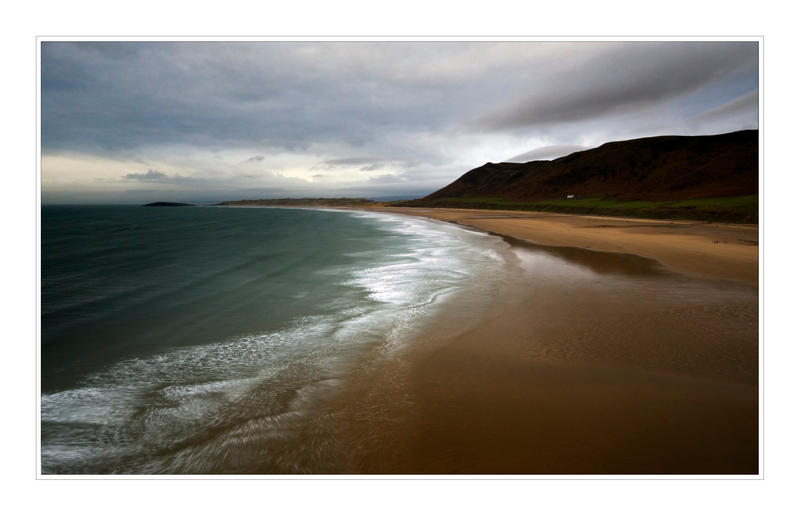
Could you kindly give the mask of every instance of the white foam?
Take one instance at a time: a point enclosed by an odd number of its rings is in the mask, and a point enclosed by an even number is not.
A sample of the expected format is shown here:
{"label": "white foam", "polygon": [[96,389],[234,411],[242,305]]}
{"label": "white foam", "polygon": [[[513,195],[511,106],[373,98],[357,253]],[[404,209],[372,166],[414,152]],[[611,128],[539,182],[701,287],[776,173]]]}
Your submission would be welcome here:
{"label": "white foam", "polygon": [[509,247],[501,239],[449,224],[389,214],[372,212],[351,212],[354,217],[379,220],[382,227],[411,238],[414,247],[412,252],[389,255],[390,263],[364,269],[356,273],[350,283],[369,290],[369,297],[375,301],[394,304],[398,307],[409,307],[429,303],[439,295],[453,290],[478,273],[486,274],[497,273],[504,266],[505,260],[498,251]]}
{"label": "white foam", "polygon": [[[155,454],[162,447],[189,437],[199,429],[195,425],[209,425],[231,404],[239,402],[265,381],[277,380],[290,387],[307,381],[302,371],[322,367],[314,362],[316,356],[307,349],[326,339],[332,330],[332,321],[321,318],[308,318],[286,331],[247,336],[219,343],[180,349],[150,357],[122,361],[87,378],[82,387],[43,395],[41,405],[42,428],[56,428],[52,425],[70,425],[70,443],[63,443],[60,436],[43,435],[43,465],[46,470],[61,471],[108,459],[108,454],[120,457],[147,449]],[[98,446],[96,435],[99,429],[107,446]]]}

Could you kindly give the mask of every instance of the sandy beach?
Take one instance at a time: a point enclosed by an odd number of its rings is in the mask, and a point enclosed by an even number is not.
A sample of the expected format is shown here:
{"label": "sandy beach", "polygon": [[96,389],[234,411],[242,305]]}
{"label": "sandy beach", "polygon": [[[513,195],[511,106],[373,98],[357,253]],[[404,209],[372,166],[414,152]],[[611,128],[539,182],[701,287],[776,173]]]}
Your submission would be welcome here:
{"label": "sandy beach", "polygon": [[457,223],[547,246],[572,247],[615,253],[633,254],[654,259],[682,273],[742,281],[755,285],[758,281],[758,248],[759,234],[758,225],[746,224],[724,224],[688,221],[655,220],[512,211],[428,208],[392,208],[387,211]]}
{"label": "sandy beach", "polygon": [[476,299],[456,299],[409,348],[356,374],[330,409],[350,473],[469,474],[758,474],[758,226],[728,225],[529,213],[417,208],[390,211],[463,224],[508,237],[516,259],[503,283],[484,305]]}

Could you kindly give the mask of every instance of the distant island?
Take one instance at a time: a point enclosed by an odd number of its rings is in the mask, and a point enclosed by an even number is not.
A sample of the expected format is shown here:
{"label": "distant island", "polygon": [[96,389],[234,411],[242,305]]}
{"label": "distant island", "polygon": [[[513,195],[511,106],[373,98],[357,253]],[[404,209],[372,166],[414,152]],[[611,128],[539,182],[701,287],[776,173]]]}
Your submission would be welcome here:
{"label": "distant island", "polygon": [[143,205],[145,207],[176,207],[195,206],[195,204],[188,203],[172,202],[165,202],[154,202]]}

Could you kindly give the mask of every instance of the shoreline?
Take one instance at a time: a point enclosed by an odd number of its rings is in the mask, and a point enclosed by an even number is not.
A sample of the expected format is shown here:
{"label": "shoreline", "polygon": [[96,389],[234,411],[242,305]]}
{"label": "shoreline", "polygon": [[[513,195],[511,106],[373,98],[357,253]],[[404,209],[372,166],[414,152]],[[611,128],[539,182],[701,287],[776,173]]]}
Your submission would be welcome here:
{"label": "shoreline", "polygon": [[[353,375],[330,407],[338,440],[351,458],[346,473],[387,474],[758,474],[758,246],[730,242],[758,232],[758,228],[718,225],[664,227],[640,220],[530,214],[525,218],[480,210],[375,209],[383,211],[458,223],[503,236],[519,260],[499,286],[489,306],[481,309],[469,300],[455,301],[446,312],[437,315],[428,332],[409,344],[403,353]],[[653,243],[667,231],[668,246]],[[716,238],[728,238],[728,245],[712,244]],[[574,234],[558,235],[567,226]]]}
{"label": "shoreline", "polygon": [[712,223],[693,221],[666,221],[662,220],[536,212],[444,208],[354,207],[355,210],[378,211],[421,217],[460,224],[501,236],[509,237],[537,245],[556,247],[572,247],[608,253],[631,254],[654,259],[677,272],[695,276],[738,281],[757,286],[759,279],[759,226],[755,224]]}

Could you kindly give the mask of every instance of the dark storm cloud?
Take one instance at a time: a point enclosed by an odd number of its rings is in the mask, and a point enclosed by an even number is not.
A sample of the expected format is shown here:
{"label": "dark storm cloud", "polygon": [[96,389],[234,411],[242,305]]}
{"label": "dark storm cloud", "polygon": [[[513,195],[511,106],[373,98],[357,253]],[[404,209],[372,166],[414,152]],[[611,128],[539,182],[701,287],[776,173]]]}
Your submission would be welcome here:
{"label": "dark storm cloud", "polygon": [[[430,109],[409,110],[428,87],[411,88],[369,75],[369,70],[359,72],[355,63],[343,69],[326,65],[327,59],[351,59],[335,45],[266,43],[85,43],[45,42],[42,53],[43,148],[47,150],[71,149],[109,152],[152,145],[185,144],[225,148],[245,144],[259,145],[267,149],[302,151],[312,144],[331,140],[360,146],[372,140],[377,128],[389,125],[396,127],[417,126],[433,123]],[[372,54],[363,56],[367,63]]]}
{"label": "dark storm cloud", "polygon": [[[318,142],[337,142],[356,147],[374,147],[387,131],[439,130],[457,127],[472,118],[471,130],[497,130],[586,120],[666,102],[722,80],[757,81],[757,44],[750,42],[505,43],[262,43],[44,42],[42,56],[43,150],[109,152],[157,145],[180,144],[221,148],[258,145],[265,149],[301,151]],[[712,107],[703,105],[692,116]]]}
{"label": "dark storm cloud", "polygon": [[264,161],[265,157],[261,155],[255,155],[245,160],[245,163],[260,162]]}
{"label": "dark storm cloud", "polygon": [[570,60],[570,66],[542,76],[530,84],[531,91],[519,97],[514,101],[480,118],[478,124],[491,129],[500,129],[589,120],[605,115],[630,111],[676,99],[723,79],[733,77],[750,84],[757,83],[758,45],[752,42],[706,42],[700,43],[682,42],[662,43],[638,42],[600,47],[602,51]]}

